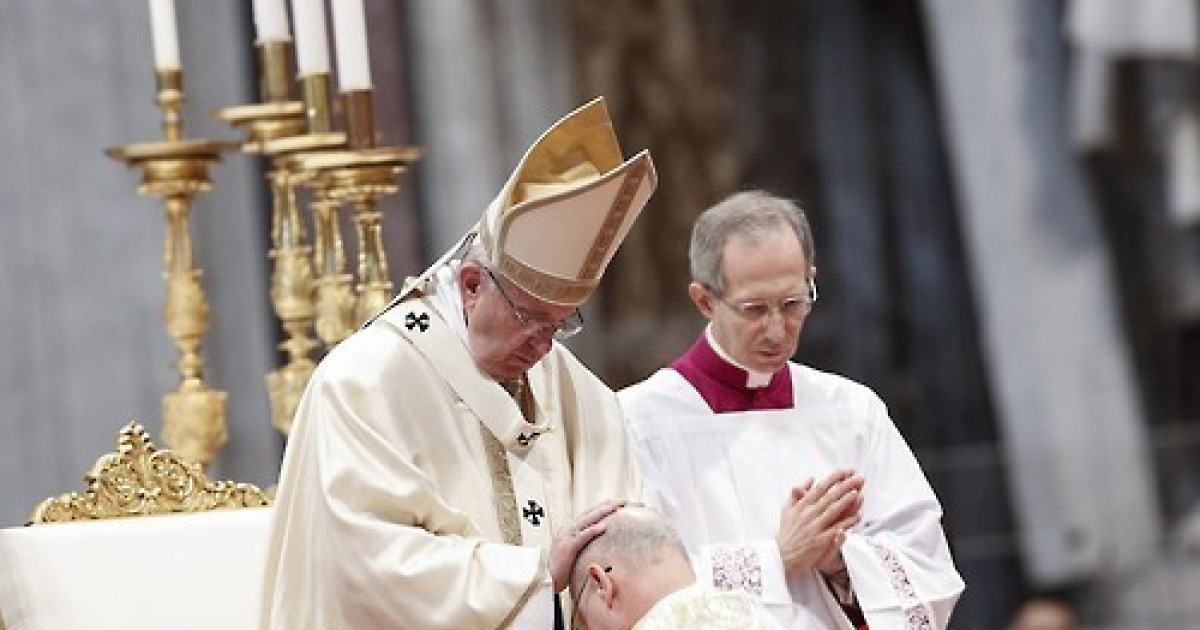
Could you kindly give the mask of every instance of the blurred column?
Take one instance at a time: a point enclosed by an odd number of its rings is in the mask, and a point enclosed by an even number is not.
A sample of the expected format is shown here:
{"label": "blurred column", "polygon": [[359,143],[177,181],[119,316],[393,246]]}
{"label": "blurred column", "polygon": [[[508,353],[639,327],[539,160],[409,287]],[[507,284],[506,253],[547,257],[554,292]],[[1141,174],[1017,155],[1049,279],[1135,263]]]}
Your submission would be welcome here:
{"label": "blurred column", "polygon": [[1059,16],[1055,4],[1037,1],[924,0],[941,103],[975,285],[993,386],[999,411],[1026,564],[1036,582],[1048,584],[1100,574],[1116,574],[1141,567],[1155,553],[1160,527],[1143,416],[1132,376],[1128,346],[1119,327],[1110,259],[1069,141],[1062,97],[1065,73]]}

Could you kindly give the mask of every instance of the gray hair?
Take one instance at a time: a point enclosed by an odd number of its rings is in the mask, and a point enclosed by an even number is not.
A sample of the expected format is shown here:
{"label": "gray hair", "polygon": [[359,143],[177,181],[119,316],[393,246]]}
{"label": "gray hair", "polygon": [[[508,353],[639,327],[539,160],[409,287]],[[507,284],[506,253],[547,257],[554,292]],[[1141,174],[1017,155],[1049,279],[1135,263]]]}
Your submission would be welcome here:
{"label": "gray hair", "polygon": [[686,560],[687,552],[676,529],[662,516],[649,508],[625,507],[607,519],[604,532],[581,550],[577,557],[571,576],[571,591],[576,592],[575,584],[582,585],[586,579],[587,566],[591,563],[600,564],[610,564],[615,560],[631,566],[641,566],[659,557],[662,553],[675,554]]}
{"label": "gray hair", "polygon": [[793,201],[758,190],[735,193],[700,214],[693,227],[689,250],[690,267],[693,280],[719,295],[724,293],[726,284],[723,272],[723,249],[731,237],[738,236],[755,239],[789,225],[796,235],[808,265],[815,265],[815,252],[810,226],[803,210]]}

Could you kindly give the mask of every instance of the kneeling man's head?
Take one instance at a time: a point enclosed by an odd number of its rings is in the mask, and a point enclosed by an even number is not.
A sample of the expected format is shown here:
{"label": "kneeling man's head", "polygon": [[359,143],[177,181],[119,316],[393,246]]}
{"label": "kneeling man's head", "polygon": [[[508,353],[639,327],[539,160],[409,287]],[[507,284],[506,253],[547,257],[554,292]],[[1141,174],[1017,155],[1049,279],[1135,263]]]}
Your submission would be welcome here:
{"label": "kneeling man's head", "polygon": [[608,518],[605,531],[580,552],[573,571],[569,591],[575,604],[573,627],[586,627],[590,630],[629,630],[660,598],[695,583],[695,576],[686,552],[675,529],[658,513],[646,507],[627,506]]}

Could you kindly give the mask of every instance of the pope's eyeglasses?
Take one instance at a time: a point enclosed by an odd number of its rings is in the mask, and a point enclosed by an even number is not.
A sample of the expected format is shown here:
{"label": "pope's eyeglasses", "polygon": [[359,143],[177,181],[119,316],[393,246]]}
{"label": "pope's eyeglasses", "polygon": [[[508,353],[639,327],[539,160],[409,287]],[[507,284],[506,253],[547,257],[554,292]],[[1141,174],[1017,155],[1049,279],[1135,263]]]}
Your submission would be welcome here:
{"label": "pope's eyeglasses", "polygon": [[540,321],[532,316],[524,315],[507,293],[495,274],[486,266],[482,266],[522,327],[524,332],[531,337],[542,338],[552,335],[555,340],[562,341],[574,336],[582,330],[584,324],[582,314],[578,308],[566,318],[558,322]]}

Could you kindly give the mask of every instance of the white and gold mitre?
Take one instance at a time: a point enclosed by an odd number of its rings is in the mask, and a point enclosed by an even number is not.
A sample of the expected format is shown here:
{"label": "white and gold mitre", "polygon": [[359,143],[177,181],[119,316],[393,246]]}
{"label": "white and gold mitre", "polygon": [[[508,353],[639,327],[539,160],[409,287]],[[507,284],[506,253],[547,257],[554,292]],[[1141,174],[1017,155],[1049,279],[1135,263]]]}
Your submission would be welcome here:
{"label": "white and gold mitre", "polygon": [[649,151],[643,151],[624,162],[603,98],[597,98],[559,120],[530,147],[496,198],[488,206],[478,226],[478,238],[496,269],[532,296],[553,304],[576,306],[586,301],[595,289],[605,269],[657,185],[657,177]]}

